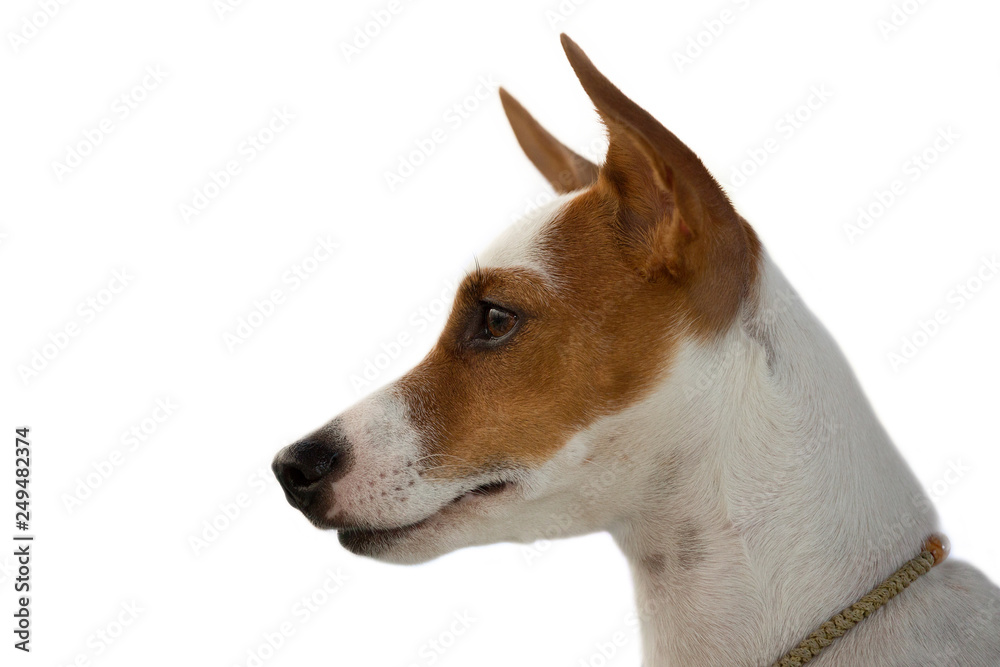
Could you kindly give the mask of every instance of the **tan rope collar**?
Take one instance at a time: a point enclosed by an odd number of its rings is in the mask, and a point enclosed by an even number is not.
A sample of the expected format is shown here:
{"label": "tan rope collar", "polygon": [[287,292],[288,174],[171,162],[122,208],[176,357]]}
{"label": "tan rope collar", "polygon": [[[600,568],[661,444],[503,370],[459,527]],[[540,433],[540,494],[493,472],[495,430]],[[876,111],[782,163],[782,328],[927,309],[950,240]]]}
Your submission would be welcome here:
{"label": "tan rope collar", "polygon": [[936,533],[927,539],[920,554],[905,564],[887,579],[850,607],[842,611],[823,624],[805,640],[783,657],[774,663],[771,667],[798,667],[808,662],[834,641],[869,616],[934,566],[944,561],[948,554],[949,544],[946,537]]}

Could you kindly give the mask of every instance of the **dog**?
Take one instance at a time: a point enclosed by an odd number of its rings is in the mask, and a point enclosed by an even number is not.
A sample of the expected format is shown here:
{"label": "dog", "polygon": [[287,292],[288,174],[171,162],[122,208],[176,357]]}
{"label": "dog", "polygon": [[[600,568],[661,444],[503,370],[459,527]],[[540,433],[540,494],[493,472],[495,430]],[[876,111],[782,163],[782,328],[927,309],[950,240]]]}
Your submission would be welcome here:
{"label": "dog", "polygon": [[[748,225],[694,152],[605,78],[576,44],[563,34],[565,54],[606,127],[609,144],[604,164],[597,166],[560,143],[503,89],[500,98],[521,148],[558,193],[555,200],[510,228],[486,249],[461,283],[440,339],[419,365],[278,454],[272,466],[288,500],[319,528],[337,530],[340,543],[354,553],[393,563],[419,563],[467,546],[609,531],[628,560],[634,581],[645,665],[771,665],[832,615],[852,604],[917,554],[938,525],[933,506],[880,424],[836,344],[792,289]],[[931,569],[814,659],[817,665],[1000,665],[1000,590],[971,565],[950,560]]]}

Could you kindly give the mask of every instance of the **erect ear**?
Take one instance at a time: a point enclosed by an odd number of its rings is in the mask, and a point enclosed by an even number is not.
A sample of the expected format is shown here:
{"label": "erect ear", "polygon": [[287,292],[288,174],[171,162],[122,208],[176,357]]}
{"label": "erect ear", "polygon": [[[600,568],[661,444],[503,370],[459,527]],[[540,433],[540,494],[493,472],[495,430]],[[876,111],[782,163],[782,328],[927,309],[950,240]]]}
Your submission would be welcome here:
{"label": "erect ear", "polygon": [[600,172],[600,187],[605,187],[617,201],[616,231],[639,272],[653,281],[665,274],[695,289],[698,282],[706,289],[720,290],[728,279],[744,280],[747,276],[722,274],[743,273],[748,254],[756,239],[732,206],[724,192],[693,151],[611,83],[569,37],[563,33],[561,41],[572,67],[608,129],[609,143],[607,158]]}
{"label": "erect ear", "polygon": [[597,166],[565,146],[539,124],[517,100],[501,87],[499,92],[504,110],[520,145],[530,160],[559,193],[567,193],[589,186],[597,180],[599,170]]}

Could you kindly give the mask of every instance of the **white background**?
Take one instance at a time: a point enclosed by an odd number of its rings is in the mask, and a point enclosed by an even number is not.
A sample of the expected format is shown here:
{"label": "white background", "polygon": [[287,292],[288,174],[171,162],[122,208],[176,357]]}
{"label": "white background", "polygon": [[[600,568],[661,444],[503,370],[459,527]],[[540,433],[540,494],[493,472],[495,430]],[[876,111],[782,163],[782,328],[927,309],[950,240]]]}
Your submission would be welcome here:
{"label": "white background", "polygon": [[[724,184],[782,269],[842,345],[885,425],[934,498],[957,557],[970,560],[1000,581],[997,397],[1000,280],[988,281],[959,309],[953,293],[1000,249],[996,207],[1000,4],[985,0],[924,3],[888,36],[878,26],[894,12],[890,0],[802,3],[791,0],[691,2],[615,1],[489,3],[408,1],[358,54],[342,50],[389,0],[361,3],[248,0],[222,16],[211,0],[163,3],[98,0],[61,5],[49,20],[32,0],[8,0],[2,8],[0,210],[3,427],[7,453],[0,457],[1,539],[13,532],[13,428],[30,424],[33,443],[33,648],[30,657],[12,649],[12,548],[1,548],[3,664],[253,665],[248,655],[287,620],[295,632],[264,665],[639,665],[628,571],[607,535],[531,547],[501,545],[459,552],[420,567],[391,566],[355,558],[289,508],[267,469],[276,450],[326,421],[360,397],[351,380],[402,332],[413,339],[375,378],[372,388],[399,375],[424,355],[442,322],[440,295],[487,242],[549,189],[515,145],[492,85],[503,84],[570,146],[592,156],[602,132],[558,45],[557,32],[567,30],[609,77],[695,149]],[[447,139],[393,191],[384,176],[439,126]],[[271,316],[232,352],[224,339],[275,288],[286,296]],[[898,178],[906,189],[852,244],[844,228]],[[241,171],[189,222],[180,212],[230,159]],[[320,236],[340,245],[296,290],[281,277],[311,255]],[[904,165],[949,127],[959,137],[914,181]],[[940,308],[948,321],[897,369],[889,359]],[[295,118],[250,160],[240,146],[284,107]],[[132,452],[121,435],[151,418],[159,398],[179,406]],[[293,606],[322,586],[329,570],[348,579],[304,622]],[[18,370],[72,322],[80,330],[27,381]],[[55,167],[107,118],[113,129],[61,180]],[[245,507],[197,555],[191,541],[242,495]],[[82,312],[123,268],[130,282],[91,320]],[[133,601],[143,610],[108,648],[97,636]],[[770,138],[778,149],[737,188],[733,172]],[[605,663],[598,646],[620,630],[626,640]],[[101,482],[86,499],[66,507],[88,476]],[[800,109],[818,86],[833,94],[814,110]],[[161,83],[140,91],[147,66],[167,73]],[[107,479],[92,476],[117,449],[122,457]],[[789,137],[781,119],[797,110],[804,119]],[[474,109],[463,118],[449,109],[464,102]],[[471,615],[471,626],[453,625],[456,613]],[[123,93],[136,107],[121,119]]]}

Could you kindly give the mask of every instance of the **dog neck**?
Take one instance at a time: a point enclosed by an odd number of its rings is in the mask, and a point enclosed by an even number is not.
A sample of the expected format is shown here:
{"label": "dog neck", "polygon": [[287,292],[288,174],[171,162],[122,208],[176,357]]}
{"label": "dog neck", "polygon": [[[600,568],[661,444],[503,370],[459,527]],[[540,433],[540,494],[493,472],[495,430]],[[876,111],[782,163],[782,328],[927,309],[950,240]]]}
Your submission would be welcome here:
{"label": "dog neck", "polygon": [[[840,350],[766,257],[755,301],[747,304],[740,322],[713,344],[690,344],[680,352],[668,376],[652,396],[605,425],[617,433],[626,428],[635,441],[629,448],[630,469],[636,480],[627,497],[617,498],[626,511],[611,532],[631,563],[646,667],[680,664],[768,665],[826,619],[850,604],[911,557],[937,523],[932,506],[876,418]],[[676,434],[664,443],[662,433]]]}

